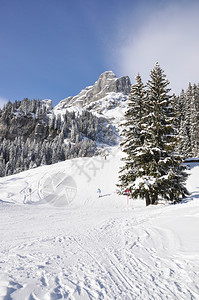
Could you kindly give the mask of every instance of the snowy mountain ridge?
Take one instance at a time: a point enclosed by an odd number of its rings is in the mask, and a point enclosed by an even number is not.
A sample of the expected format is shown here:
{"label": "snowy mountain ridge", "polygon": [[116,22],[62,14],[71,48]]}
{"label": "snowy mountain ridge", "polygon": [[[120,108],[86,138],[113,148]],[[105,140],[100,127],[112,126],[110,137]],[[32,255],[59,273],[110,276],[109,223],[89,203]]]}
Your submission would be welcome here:
{"label": "snowy mountain ridge", "polygon": [[102,116],[111,120],[117,119],[117,121],[113,123],[117,124],[119,116],[123,115],[123,110],[125,107],[125,103],[128,99],[128,95],[130,91],[131,82],[128,76],[124,76],[120,78],[116,78],[116,75],[111,71],[106,71],[100,75],[99,79],[93,85],[89,86],[84,89],[77,95],[73,97],[69,97],[62,100],[57,104],[53,110],[55,114],[63,114],[66,110],[71,111],[79,112],[80,113],[84,110],[88,110],[98,116]]}

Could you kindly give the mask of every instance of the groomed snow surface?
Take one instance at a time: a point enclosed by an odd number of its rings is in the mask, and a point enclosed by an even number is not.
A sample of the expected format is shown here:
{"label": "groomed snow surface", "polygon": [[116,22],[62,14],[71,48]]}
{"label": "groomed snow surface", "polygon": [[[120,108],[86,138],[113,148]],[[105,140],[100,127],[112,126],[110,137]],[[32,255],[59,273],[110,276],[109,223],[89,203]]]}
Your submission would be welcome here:
{"label": "groomed snow surface", "polygon": [[[128,208],[126,196],[117,196],[115,186],[117,182],[121,153],[117,148],[113,148],[107,157],[79,158],[23,172],[19,174],[0,179],[0,299],[36,300],[73,299],[120,299],[124,300],[173,299],[199,299],[199,165],[191,163],[190,174],[187,185],[191,194],[189,198],[181,204],[175,205],[160,205],[145,207],[145,202],[141,200],[130,200]],[[101,188],[101,198],[96,191]]]}

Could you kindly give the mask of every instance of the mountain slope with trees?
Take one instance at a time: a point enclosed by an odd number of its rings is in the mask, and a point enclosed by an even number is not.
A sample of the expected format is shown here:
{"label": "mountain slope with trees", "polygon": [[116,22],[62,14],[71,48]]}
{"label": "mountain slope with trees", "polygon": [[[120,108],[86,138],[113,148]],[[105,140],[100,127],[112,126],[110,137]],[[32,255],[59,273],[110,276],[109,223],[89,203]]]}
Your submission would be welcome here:
{"label": "mountain slope with trees", "polygon": [[[123,120],[130,93],[131,83],[128,75],[117,79],[113,72],[107,71],[100,75],[99,79],[91,86],[87,87],[74,97],[69,97],[63,100],[53,109],[51,100],[31,100],[27,98],[21,101],[9,102],[0,110],[0,176],[8,175],[45,164],[51,164],[61,160],[81,156],[91,156],[99,153],[99,145],[112,145],[116,144],[119,137],[118,124]],[[187,91],[182,91],[179,96],[173,95],[172,100],[174,104],[177,117],[174,124],[179,131],[180,138],[176,148],[179,153],[185,157],[197,157],[199,154],[199,85],[193,85],[189,84]],[[134,107],[133,103],[131,108],[134,113],[134,123],[140,124],[140,117],[143,121],[142,115],[144,112],[142,107]],[[136,125],[137,142],[142,144],[144,132],[142,127],[142,137],[139,142],[139,137],[140,126]],[[145,97],[145,93],[141,96]]]}
{"label": "mountain slope with trees", "polygon": [[88,111],[84,111],[80,114],[76,115],[74,112],[70,112],[66,110],[64,114],[54,114],[52,110],[44,101],[24,99],[23,101],[17,101],[13,103],[9,102],[0,112],[0,137],[1,141],[0,148],[0,176],[10,175],[25,170],[47,164],[51,164],[71,158],[76,157],[92,156],[99,152],[96,143],[112,145],[116,143],[117,136],[115,127],[108,123],[106,119],[102,117],[99,118]]}
{"label": "mountain slope with trees", "polygon": [[175,97],[176,108],[178,112],[179,121],[179,125],[180,135],[181,141],[178,146],[178,151],[187,158],[190,157],[199,157],[199,84],[193,84],[189,83],[189,85],[186,91],[182,90],[179,96]]}

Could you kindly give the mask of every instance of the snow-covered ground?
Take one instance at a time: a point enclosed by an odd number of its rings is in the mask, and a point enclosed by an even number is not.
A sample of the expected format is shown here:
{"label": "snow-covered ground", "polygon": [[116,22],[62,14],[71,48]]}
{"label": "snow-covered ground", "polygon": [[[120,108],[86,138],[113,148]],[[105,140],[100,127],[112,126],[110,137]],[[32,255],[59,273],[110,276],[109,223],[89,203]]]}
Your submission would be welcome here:
{"label": "snow-covered ground", "polygon": [[[127,208],[126,197],[117,195],[115,184],[117,180],[121,154],[117,148],[113,148],[111,153],[106,160],[102,157],[75,159],[48,166],[41,167],[12,176],[0,179],[0,299],[36,300],[71,299],[120,299],[124,300],[173,299],[199,299],[199,165],[191,164],[190,174],[187,185],[192,194],[186,202],[176,205],[160,205],[145,207],[144,201],[131,201]],[[98,197],[97,191],[100,187],[103,197]]]}

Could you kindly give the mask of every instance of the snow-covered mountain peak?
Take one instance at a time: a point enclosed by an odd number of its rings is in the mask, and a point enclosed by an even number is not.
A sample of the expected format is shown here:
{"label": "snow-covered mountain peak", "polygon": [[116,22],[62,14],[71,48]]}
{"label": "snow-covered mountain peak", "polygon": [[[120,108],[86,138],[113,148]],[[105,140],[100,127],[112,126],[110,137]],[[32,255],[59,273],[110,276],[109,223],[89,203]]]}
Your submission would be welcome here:
{"label": "snow-covered mountain peak", "polygon": [[102,73],[97,81],[91,86],[89,86],[84,89],[77,95],[73,97],[68,97],[62,100],[55,108],[55,110],[60,110],[74,106],[85,108],[91,103],[103,98],[109,94],[110,93],[121,93],[125,95],[128,95],[130,90],[130,84],[131,86],[130,80],[128,76],[125,76],[120,78],[116,78],[116,75],[111,71],[107,71],[103,73]]}
{"label": "snow-covered mountain peak", "polygon": [[[115,117],[115,108],[122,107],[121,103],[126,101],[128,99],[128,95],[130,90],[131,83],[129,77],[125,76],[118,78],[116,76],[112,71],[107,71],[102,73],[96,82],[91,86],[89,86],[84,89],[77,95],[73,97],[69,97],[64,99],[56,106],[55,105],[54,111],[57,115],[58,113],[62,114],[67,110],[81,111],[82,109],[86,109],[96,114],[100,114],[101,116],[110,117]],[[107,111],[111,110],[111,112],[107,116]]]}
{"label": "snow-covered mountain peak", "polygon": [[103,72],[100,76],[99,79],[104,78],[106,78],[110,80],[113,79],[117,79],[116,76],[113,71],[107,71]]}

